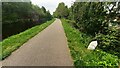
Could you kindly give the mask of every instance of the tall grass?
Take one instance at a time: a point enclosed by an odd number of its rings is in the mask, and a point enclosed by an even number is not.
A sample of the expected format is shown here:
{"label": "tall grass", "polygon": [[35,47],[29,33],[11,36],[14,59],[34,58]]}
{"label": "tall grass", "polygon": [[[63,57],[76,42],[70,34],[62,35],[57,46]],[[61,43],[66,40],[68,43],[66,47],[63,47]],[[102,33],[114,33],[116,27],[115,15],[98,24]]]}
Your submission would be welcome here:
{"label": "tall grass", "polygon": [[89,42],[91,42],[92,37],[83,33],[71,26],[69,22],[67,20],[63,19],[61,19],[62,21],[63,26],[67,37],[68,43],[70,50],[70,52],[74,62],[74,64],[76,67],[81,66],[110,66],[112,67],[113,65],[113,68],[118,66],[118,57],[110,54],[98,49],[94,50],[88,50],[87,47],[89,44]]}
{"label": "tall grass", "polygon": [[54,19],[50,21],[47,21],[46,23],[39,25],[33,27],[27,30],[16,35],[11,36],[1,42],[0,43],[0,47],[2,48],[2,52],[0,54],[0,58],[1,60],[4,59],[10,55],[10,54],[21,46],[31,38],[37,34],[48,26],[52,23],[53,23],[55,19]]}

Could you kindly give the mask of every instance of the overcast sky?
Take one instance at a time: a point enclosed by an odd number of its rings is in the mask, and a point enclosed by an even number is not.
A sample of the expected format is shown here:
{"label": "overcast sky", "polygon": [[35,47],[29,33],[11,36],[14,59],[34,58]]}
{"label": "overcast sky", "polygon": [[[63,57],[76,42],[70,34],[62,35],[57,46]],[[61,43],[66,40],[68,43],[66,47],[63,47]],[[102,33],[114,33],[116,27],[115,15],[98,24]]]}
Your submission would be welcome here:
{"label": "overcast sky", "polygon": [[53,13],[57,7],[60,2],[64,2],[69,8],[71,5],[75,0],[31,0],[32,4],[37,5],[40,7],[43,6],[47,9],[45,10],[49,10],[52,15]]}

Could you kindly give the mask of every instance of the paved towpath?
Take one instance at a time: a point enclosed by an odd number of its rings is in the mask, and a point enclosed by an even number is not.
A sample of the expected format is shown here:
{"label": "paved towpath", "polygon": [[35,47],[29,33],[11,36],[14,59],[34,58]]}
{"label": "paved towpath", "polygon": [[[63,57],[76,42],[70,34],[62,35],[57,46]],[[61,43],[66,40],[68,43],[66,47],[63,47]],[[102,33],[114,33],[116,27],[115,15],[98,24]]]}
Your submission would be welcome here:
{"label": "paved towpath", "polygon": [[67,39],[65,35],[63,27],[61,21],[58,19],[56,19],[53,23],[41,32],[27,42],[17,50],[16,51],[11,54],[13,55],[11,55],[3,61],[2,60],[2,65],[5,66],[72,66],[73,64],[70,54],[69,49],[67,43]]}

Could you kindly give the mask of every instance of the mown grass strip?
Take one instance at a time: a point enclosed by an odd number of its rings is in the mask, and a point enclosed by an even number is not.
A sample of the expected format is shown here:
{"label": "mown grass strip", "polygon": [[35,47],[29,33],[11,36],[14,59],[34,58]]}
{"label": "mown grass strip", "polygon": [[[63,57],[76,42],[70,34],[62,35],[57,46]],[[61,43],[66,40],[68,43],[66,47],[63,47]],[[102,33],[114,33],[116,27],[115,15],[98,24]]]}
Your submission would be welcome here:
{"label": "mown grass strip", "polygon": [[69,22],[67,20],[63,19],[61,19],[65,32],[67,37],[68,43],[70,50],[70,52],[74,62],[74,64],[76,67],[81,66],[95,66],[93,67],[98,66],[105,66],[103,67],[107,66],[111,66],[112,67],[113,65],[113,68],[119,68],[117,67],[118,65],[118,57],[105,52],[99,49],[93,50],[95,51],[87,50],[87,47],[92,38],[92,37],[83,33],[71,26]]}
{"label": "mown grass strip", "polygon": [[2,46],[2,53],[1,51],[0,56],[1,60],[4,59],[10,55],[10,54],[21,46],[31,38],[47,27],[56,20],[54,19],[50,20],[52,21],[47,21],[47,22],[40,25],[35,26],[27,30],[16,35],[10,36],[9,38],[5,39],[1,42],[0,43],[1,48]]}

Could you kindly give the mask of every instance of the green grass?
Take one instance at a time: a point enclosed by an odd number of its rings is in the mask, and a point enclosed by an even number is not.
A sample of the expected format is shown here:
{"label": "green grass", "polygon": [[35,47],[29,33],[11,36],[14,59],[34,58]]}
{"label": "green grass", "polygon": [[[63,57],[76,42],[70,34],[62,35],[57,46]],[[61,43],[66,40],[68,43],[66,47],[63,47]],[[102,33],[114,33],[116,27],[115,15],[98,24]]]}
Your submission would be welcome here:
{"label": "green grass", "polygon": [[69,22],[67,20],[63,19],[61,19],[61,20],[63,24],[64,29],[67,37],[68,43],[70,50],[71,55],[75,66],[118,66],[118,57],[110,54],[98,49],[94,50],[88,50],[87,47],[89,43],[90,42],[91,42],[92,37],[83,33],[71,26]]}
{"label": "green grass", "polygon": [[6,39],[5,39],[1,42],[0,43],[2,45],[0,45],[2,48],[2,53],[0,53],[0,56],[1,60],[4,59],[10,55],[10,54],[21,46],[31,38],[37,34],[48,26],[52,23],[53,23],[55,19],[54,19],[50,21],[47,21],[47,22],[40,25],[35,26],[27,30],[16,35],[11,36]]}

